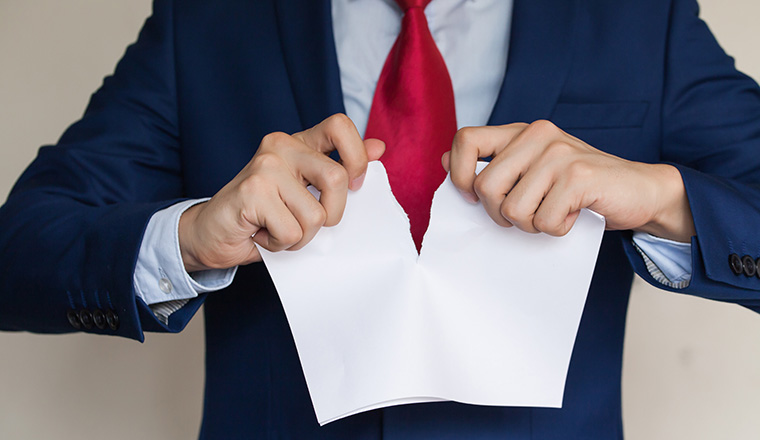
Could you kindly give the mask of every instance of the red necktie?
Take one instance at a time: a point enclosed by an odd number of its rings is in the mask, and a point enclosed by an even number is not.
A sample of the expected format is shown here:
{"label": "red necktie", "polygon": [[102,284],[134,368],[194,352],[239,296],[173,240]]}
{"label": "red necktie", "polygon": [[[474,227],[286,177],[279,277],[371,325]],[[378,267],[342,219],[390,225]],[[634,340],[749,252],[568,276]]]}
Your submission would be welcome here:
{"label": "red necktie", "polygon": [[432,195],[445,178],[446,174],[441,164],[441,155],[450,149],[456,129],[456,119],[453,88],[446,66],[429,30],[424,10],[431,0],[396,0],[404,12],[401,31],[388,56],[378,82],[369,116],[366,137],[380,139],[386,142],[386,151],[381,160],[386,168],[394,195],[409,216],[412,235],[418,251],[429,222]]}

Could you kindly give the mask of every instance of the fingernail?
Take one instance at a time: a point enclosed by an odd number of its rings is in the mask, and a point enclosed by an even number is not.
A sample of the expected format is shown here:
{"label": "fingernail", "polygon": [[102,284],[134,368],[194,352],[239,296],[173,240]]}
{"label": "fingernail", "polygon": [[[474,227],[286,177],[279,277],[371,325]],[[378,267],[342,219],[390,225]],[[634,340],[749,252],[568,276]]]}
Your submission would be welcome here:
{"label": "fingernail", "polygon": [[354,179],[350,182],[349,188],[353,191],[360,189],[364,182],[366,176],[366,172],[360,176]]}
{"label": "fingernail", "polygon": [[476,195],[466,191],[460,190],[461,195],[469,202],[475,205],[478,201],[478,199]]}

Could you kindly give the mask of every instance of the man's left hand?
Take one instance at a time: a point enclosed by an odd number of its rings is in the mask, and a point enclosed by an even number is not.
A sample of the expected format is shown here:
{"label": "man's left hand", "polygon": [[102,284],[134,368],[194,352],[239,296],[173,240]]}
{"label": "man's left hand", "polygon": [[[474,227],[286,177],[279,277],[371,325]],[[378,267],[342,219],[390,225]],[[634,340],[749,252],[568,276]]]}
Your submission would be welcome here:
{"label": "man's left hand", "polygon": [[[550,122],[541,120],[530,124],[518,123],[495,127],[469,127],[459,130],[454,139],[451,151],[444,154],[442,161],[454,184],[469,201],[480,200],[491,218],[504,227],[514,226],[531,233],[543,232],[557,237],[566,234],[572,227],[581,209],[587,208],[605,216],[609,230],[635,230],[686,243],[696,233],[681,175],[678,170],[670,165],[633,162],[601,151],[566,133]],[[479,175],[475,174],[477,159],[490,156],[493,160]]]}

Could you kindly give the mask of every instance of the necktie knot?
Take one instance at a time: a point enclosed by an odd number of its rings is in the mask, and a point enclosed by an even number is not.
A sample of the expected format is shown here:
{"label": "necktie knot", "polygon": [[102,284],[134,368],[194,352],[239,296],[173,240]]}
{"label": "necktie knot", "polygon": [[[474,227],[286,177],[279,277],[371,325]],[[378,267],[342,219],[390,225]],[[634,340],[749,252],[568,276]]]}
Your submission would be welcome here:
{"label": "necktie knot", "polygon": [[396,0],[397,3],[402,10],[406,13],[410,9],[415,8],[419,8],[424,10],[425,8],[432,0]]}

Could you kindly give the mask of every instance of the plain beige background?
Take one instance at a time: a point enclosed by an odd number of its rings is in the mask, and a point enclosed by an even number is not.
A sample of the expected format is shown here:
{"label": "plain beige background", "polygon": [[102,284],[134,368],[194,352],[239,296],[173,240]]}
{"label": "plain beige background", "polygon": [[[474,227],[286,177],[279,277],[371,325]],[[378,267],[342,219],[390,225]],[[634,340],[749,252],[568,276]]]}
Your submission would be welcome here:
{"label": "plain beige background", "polygon": [[[60,336],[0,333],[0,439],[73,439],[107,437],[111,439],[189,439],[197,436],[201,411],[203,376],[203,323],[199,315],[181,335],[148,334],[145,345],[127,340],[79,334]],[[626,341],[623,391],[625,431],[628,439],[743,439],[760,437],[760,317],[740,307],[660,292],[637,281],[632,296]],[[150,11],[150,0],[0,0],[0,193],[5,194],[25,166],[32,160],[39,145],[54,143],[65,127],[80,116],[90,95],[110,71]],[[760,79],[759,29],[760,3],[744,0],[703,0],[703,15],[726,50],[737,58],[739,68]]]}

